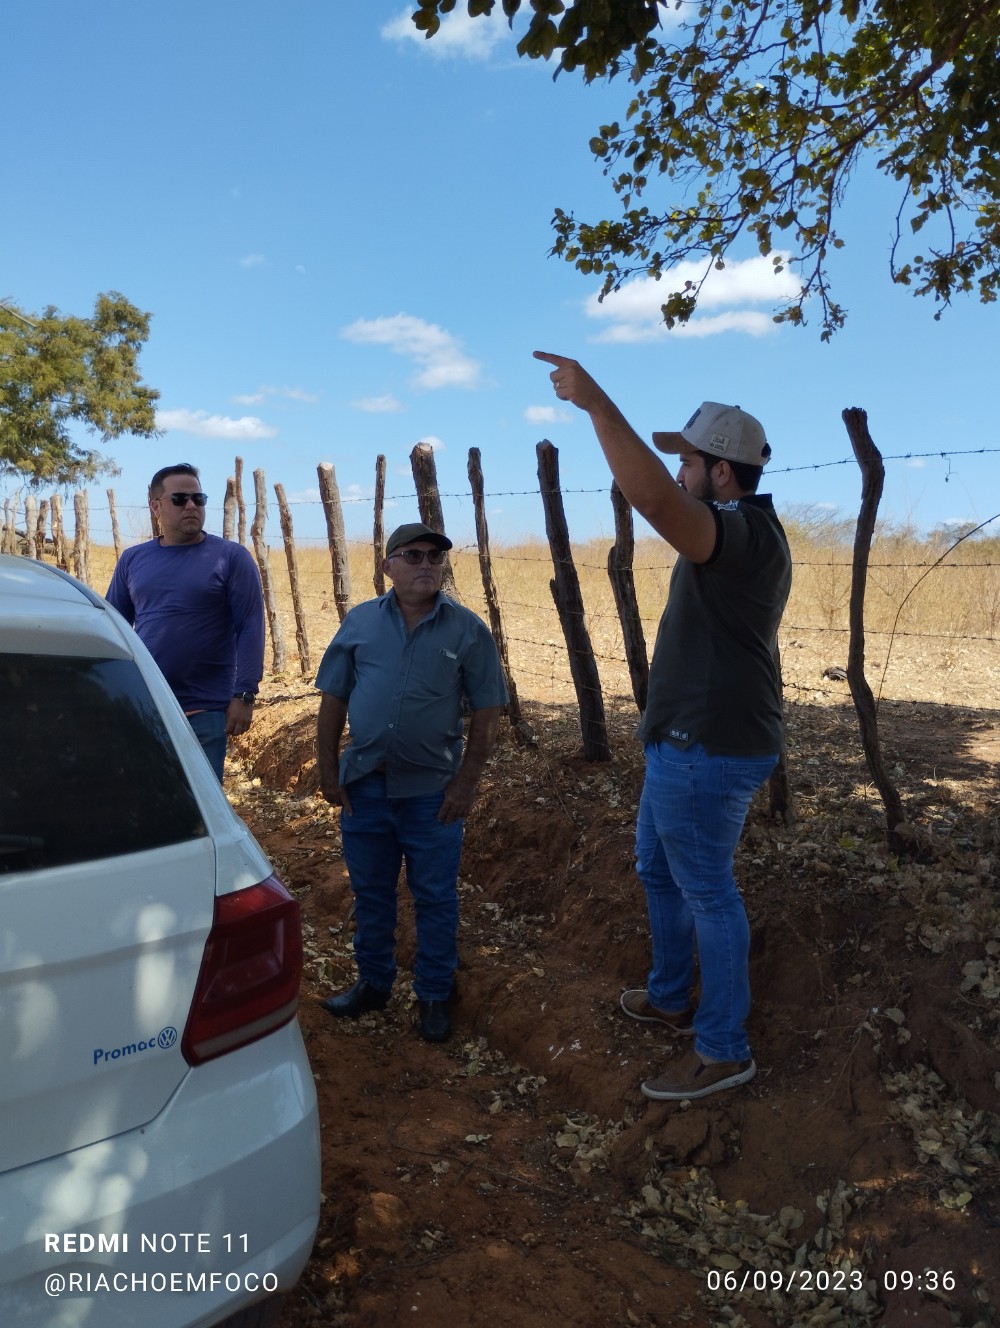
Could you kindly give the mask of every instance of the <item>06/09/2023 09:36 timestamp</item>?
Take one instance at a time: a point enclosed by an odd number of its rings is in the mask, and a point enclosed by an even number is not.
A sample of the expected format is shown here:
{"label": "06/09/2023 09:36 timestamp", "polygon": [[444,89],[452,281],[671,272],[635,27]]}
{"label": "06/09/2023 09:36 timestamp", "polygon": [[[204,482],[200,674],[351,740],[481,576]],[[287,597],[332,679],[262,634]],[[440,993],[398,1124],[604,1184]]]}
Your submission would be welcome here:
{"label": "06/09/2023 09:36 timestamp", "polygon": [[[735,1271],[710,1270],[706,1277],[707,1290],[714,1292],[759,1293],[768,1291],[829,1293],[859,1291],[865,1286],[866,1278],[860,1269],[845,1267],[819,1270],[792,1266],[785,1269],[746,1269]],[[887,1269],[876,1279],[879,1289],[886,1293],[914,1290],[930,1293],[955,1290],[956,1277],[953,1271],[925,1268],[917,1271]]]}

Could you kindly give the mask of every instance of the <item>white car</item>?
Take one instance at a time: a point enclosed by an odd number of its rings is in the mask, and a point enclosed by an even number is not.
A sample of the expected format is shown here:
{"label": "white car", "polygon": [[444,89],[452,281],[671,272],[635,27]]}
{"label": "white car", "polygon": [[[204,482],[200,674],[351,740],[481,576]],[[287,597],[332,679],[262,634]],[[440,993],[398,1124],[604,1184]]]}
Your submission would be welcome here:
{"label": "white car", "polygon": [[302,952],[299,910],[249,831],[233,812],[166,682],[130,627],[100,596],[50,565],[0,554],[0,1324],[42,1328],[246,1328],[273,1322],[311,1252],[320,1206],[319,1130],[314,1082],[296,1019]]}

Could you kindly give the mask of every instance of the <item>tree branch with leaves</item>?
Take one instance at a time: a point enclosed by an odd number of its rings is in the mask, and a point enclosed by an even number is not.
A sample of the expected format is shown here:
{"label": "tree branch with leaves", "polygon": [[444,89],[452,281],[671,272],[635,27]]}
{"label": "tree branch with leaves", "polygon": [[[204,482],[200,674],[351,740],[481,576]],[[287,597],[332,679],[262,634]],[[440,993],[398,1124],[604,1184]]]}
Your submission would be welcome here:
{"label": "tree branch with leaves", "polygon": [[[601,127],[590,143],[622,204],[620,217],[587,222],[557,208],[553,252],[603,280],[602,298],[639,273],[668,282],[662,310],[668,327],[689,320],[711,269],[722,267],[741,239],[748,238],[779,270],[789,265],[800,279],[798,295],[775,315],[778,322],[804,323],[815,301],[825,340],[843,325],[847,312],[833,297],[829,267],[833,252],[843,246],[836,220],[852,177],[866,161],[899,187],[899,200],[888,263],[890,279],[938,302],[937,318],[957,294],[975,293],[983,303],[995,301],[1000,283],[1000,29],[1000,9],[994,0],[683,0],[672,8],[642,0],[616,5],[603,0],[529,0],[532,18],[517,50],[530,58],[560,58],[557,71],[581,68],[587,79],[625,75],[635,88],[622,120]],[[457,0],[421,0],[413,21],[430,35]],[[702,279],[669,292],[670,269],[691,260],[704,264]],[[467,0],[469,15],[492,13],[494,0]],[[512,25],[523,0],[503,0],[503,11]]]}

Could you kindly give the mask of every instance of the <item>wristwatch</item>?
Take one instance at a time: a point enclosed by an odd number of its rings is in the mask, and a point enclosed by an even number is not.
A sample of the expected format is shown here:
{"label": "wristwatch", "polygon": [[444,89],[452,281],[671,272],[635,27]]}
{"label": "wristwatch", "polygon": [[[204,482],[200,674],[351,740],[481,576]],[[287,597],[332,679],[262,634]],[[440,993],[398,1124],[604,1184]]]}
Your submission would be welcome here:
{"label": "wristwatch", "polygon": [[237,699],[250,707],[254,704],[256,697],[254,693],[247,691],[243,691],[235,694],[233,699]]}

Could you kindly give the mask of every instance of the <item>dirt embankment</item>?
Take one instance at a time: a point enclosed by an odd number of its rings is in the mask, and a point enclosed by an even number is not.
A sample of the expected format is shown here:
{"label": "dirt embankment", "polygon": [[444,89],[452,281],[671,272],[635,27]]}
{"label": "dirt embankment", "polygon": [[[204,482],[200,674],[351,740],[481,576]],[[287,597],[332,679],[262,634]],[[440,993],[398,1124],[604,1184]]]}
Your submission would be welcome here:
{"label": "dirt embankment", "polygon": [[414,941],[409,897],[401,886],[398,985],[388,1009],[353,1022],[333,1022],[317,1001],[355,979],[350,946],[350,893],[340,854],[337,814],[315,795],[314,698],[306,688],[266,694],[229,781],[237,805],[302,903],[309,945],[300,1016],[318,1086],[324,1134],[324,1213],[314,1256],[282,1319],[283,1328],[520,1325],[762,1325],[994,1324],[1000,1283],[1000,1124],[1000,923],[996,895],[996,766],[983,745],[996,739],[996,714],[906,701],[882,706],[885,747],[905,779],[921,851],[909,864],[887,856],[847,707],[792,705],[788,718],[797,816],[791,828],[770,823],[762,806],[752,812],[737,861],[753,929],[751,1042],[761,1072],[750,1085],[696,1104],[649,1104],[637,1085],[679,1048],[617,1011],[620,990],[643,983],[649,955],[642,893],[632,869],[632,836],[641,772],[629,711],[612,717],[615,758],[608,766],[584,763],[572,717],[527,706],[544,738],[536,749],[502,738],[468,827],[462,873],[461,967],[452,1041],[431,1047],[416,1036],[408,976]]}

